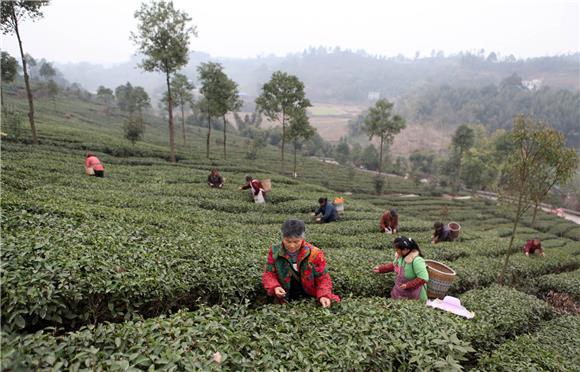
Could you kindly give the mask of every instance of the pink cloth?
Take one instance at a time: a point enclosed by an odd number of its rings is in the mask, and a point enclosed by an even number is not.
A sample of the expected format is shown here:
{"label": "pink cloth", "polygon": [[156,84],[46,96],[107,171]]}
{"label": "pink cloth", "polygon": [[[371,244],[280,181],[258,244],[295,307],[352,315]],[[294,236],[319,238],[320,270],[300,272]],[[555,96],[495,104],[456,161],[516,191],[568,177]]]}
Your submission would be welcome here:
{"label": "pink cloth", "polygon": [[457,315],[462,316],[468,319],[472,319],[476,314],[470,311],[461,305],[460,299],[450,296],[446,296],[443,300],[438,299],[432,300],[428,300],[426,304],[429,306],[443,310]]}
{"label": "pink cloth", "polygon": [[102,165],[100,161],[97,157],[93,155],[86,158],[85,165],[86,168],[92,168],[96,171],[102,171],[104,170],[104,166]]}

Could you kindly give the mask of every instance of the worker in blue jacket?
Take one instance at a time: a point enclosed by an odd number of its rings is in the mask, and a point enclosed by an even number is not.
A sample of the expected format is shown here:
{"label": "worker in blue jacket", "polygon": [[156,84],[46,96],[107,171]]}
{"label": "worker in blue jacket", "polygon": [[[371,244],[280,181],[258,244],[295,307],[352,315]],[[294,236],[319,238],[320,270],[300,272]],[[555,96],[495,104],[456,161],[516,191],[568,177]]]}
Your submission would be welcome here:
{"label": "worker in blue jacket", "polygon": [[315,220],[320,223],[327,223],[337,221],[338,217],[338,213],[335,207],[332,203],[329,203],[327,198],[319,198],[318,202],[319,202],[320,207],[315,211],[314,216],[322,215],[318,218]]}

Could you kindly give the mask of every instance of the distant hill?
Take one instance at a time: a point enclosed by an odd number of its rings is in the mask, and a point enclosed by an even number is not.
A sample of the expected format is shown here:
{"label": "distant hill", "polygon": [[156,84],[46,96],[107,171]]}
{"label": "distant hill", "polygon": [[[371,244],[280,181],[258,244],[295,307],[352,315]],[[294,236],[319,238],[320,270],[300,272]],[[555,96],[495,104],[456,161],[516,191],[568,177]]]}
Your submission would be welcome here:
{"label": "distant hill", "polygon": [[[479,87],[498,83],[515,72],[526,81],[535,81],[539,84],[576,91],[580,89],[580,54],[518,60],[513,57],[499,58],[493,52],[486,56],[482,54],[462,53],[450,56],[435,53],[429,57],[410,59],[401,56],[390,58],[369,55],[364,52],[319,47],[308,49],[301,53],[288,55],[284,57],[269,56],[245,59],[225,58],[214,58],[203,52],[190,53],[190,62],[183,71],[195,82],[197,76],[196,67],[202,62],[211,60],[223,63],[228,74],[239,83],[241,91],[249,102],[258,93],[261,86],[275,70],[283,70],[296,75],[304,82],[310,99],[319,102],[361,104],[367,103],[369,98],[384,97],[394,99],[426,84],[435,85],[442,84],[465,87]],[[109,67],[87,63],[56,64],[68,81],[81,83],[87,90],[95,91],[100,84],[113,88],[128,81],[135,85],[142,85],[155,97],[164,91],[164,81],[161,75],[142,72],[137,66],[141,59],[135,55],[130,61]]]}

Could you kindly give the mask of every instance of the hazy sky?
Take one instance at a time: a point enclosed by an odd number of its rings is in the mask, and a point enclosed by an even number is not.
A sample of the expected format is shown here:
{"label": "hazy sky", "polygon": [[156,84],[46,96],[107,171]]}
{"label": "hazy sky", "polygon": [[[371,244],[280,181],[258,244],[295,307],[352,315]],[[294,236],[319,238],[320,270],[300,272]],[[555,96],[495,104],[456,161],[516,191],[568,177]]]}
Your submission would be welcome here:
{"label": "hazy sky", "polygon": [[[465,50],[496,51],[503,55],[513,54],[517,57],[528,57],[566,53],[580,51],[579,0],[380,0],[376,1],[360,0],[341,1],[311,0],[278,1],[272,0],[212,0],[200,1],[174,0],[175,6],[188,12],[199,31],[199,37],[192,39],[191,49],[223,57],[252,57],[262,54],[284,55],[290,52],[298,52],[310,46],[338,46],[355,50],[364,48],[368,53],[392,56],[400,53],[412,58],[418,50],[424,55],[434,49],[443,51],[447,54]],[[129,39],[129,33],[137,28],[133,15],[141,0],[52,0],[50,5],[44,9],[45,17],[35,23],[27,22],[21,28],[25,51],[36,57],[58,62],[70,62],[88,61],[108,64],[127,61],[136,49]],[[16,56],[18,52],[15,36],[2,35],[2,49]]]}

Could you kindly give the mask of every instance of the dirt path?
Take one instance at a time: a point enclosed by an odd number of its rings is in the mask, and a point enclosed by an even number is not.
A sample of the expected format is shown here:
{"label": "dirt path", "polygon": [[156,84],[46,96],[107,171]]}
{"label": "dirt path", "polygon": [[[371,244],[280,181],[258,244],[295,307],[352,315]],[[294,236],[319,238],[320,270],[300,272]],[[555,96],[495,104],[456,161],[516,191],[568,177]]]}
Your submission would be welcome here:
{"label": "dirt path", "polygon": [[[573,222],[580,225],[580,214],[576,214],[578,213],[573,211],[563,209],[563,218],[565,219]],[[492,200],[497,200],[497,195],[493,193],[487,192],[483,192],[479,191],[481,192],[477,192],[478,195],[485,198]],[[541,209],[546,212],[550,213],[550,211],[554,208],[551,206],[542,206]]]}

